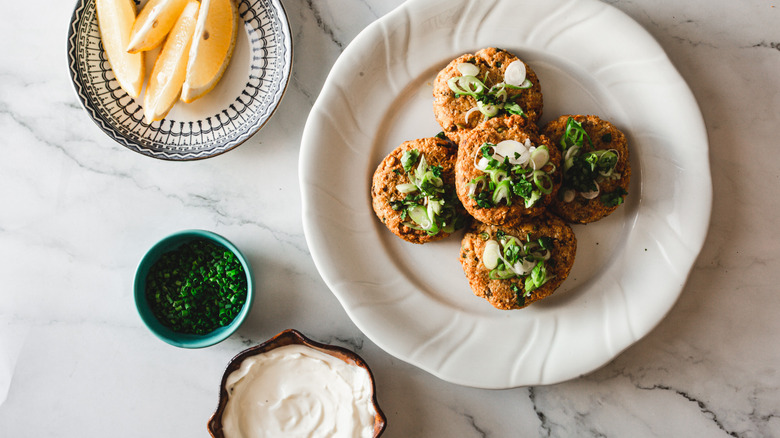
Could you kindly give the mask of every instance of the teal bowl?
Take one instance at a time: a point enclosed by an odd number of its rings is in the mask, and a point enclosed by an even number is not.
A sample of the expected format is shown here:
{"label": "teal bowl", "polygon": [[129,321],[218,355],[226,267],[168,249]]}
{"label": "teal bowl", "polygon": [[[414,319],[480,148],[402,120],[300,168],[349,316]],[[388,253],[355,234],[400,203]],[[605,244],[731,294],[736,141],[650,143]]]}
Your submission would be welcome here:
{"label": "teal bowl", "polygon": [[[163,239],[152,247],[142,259],[137,269],[134,282],[134,297],[137,310],[143,322],[152,333],[160,339],[174,346],[185,348],[202,348],[216,344],[226,339],[236,331],[247,317],[252,304],[254,295],[253,276],[249,262],[236,246],[223,237],[213,232],[202,230],[185,230],[173,234]],[[157,262],[162,255],[194,240],[204,240],[213,242],[226,248],[234,254],[240,262],[246,275],[247,289],[247,296],[245,302],[237,316],[227,325],[204,335],[180,333],[165,326],[154,315],[146,296],[146,289],[147,277],[151,267]]]}

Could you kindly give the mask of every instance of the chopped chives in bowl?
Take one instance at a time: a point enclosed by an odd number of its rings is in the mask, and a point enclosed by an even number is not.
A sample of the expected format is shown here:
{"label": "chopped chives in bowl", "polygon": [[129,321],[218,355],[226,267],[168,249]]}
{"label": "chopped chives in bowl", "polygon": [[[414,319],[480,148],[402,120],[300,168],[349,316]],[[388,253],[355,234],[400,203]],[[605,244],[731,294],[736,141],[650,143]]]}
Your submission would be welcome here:
{"label": "chopped chives in bowl", "polygon": [[165,326],[179,333],[203,335],[229,324],[237,315],[246,300],[247,292],[246,274],[235,254],[226,248],[213,242],[205,240],[193,240],[163,254],[150,268],[146,281],[146,298],[155,317]]}
{"label": "chopped chives in bowl", "polygon": [[250,264],[238,248],[222,236],[206,230],[184,230],[168,236],[149,249],[142,259],[136,272],[134,284],[134,295],[136,307],[143,322],[155,336],[172,345],[185,348],[202,348],[221,342],[235,332],[247,317],[253,301],[253,277]]}

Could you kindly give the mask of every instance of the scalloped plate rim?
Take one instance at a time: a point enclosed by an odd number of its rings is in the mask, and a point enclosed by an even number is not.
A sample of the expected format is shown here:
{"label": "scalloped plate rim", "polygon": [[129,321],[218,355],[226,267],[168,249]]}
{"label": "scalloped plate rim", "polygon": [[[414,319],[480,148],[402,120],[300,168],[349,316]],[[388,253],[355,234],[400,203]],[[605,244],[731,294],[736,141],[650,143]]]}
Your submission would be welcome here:
{"label": "scalloped plate rim", "polygon": [[[357,305],[365,288],[372,285],[357,285],[355,278],[340,266],[349,266],[349,260],[332,260],[339,255],[328,247],[330,233],[338,233],[333,224],[323,224],[318,221],[329,219],[315,209],[323,205],[317,198],[324,194],[333,195],[321,186],[316,168],[321,165],[322,153],[332,153],[327,142],[322,141],[323,131],[329,122],[338,121],[339,111],[331,111],[343,101],[351,105],[349,90],[344,84],[346,80],[337,76],[353,70],[353,64],[370,48],[385,44],[384,48],[398,44],[409,49],[410,41],[396,41],[389,37],[390,29],[403,29],[413,17],[418,21],[434,17],[422,16],[421,9],[434,10],[439,6],[457,4],[451,9],[473,7],[478,0],[438,1],[411,0],[403,4],[362,31],[342,53],[330,73],[304,127],[299,165],[299,178],[302,192],[304,233],[315,264],[323,279],[361,331],[387,353],[416,366],[444,380],[462,385],[496,389],[563,382],[598,369],[648,333],[664,318],[679,296],[706,237],[711,211],[712,193],[706,130],[700,110],[689,88],[656,41],[633,20],[612,6],[593,0],[555,0],[547,3],[575,10],[591,8],[598,14],[605,13],[635,33],[655,62],[663,64],[663,73],[675,80],[670,86],[679,92],[679,104],[685,110],[690,126],[685,134],[694,140],[689,151],[680,152],[680,158],[700,180],[684,194],[697,196],[699,200],[687,223],[679,225],[685,232],[693,229],[684,242],[673,239],[678,236],[660,235],[660,240],[650,240],[660,245],[661,250],[678,249],[683,252],[667,253],[667,262],[681,262],[680,272],[667,288],[665,298],[650,315],[644,315],[641,321],[635,323],[637,332],[604,340],[607,353],[592,358],[584,367],[567,369],[563,372],[537,376],[520,374],[520,378],[487,379],[480,376],[485,370],[469,371],[467,364],[455,370],[431,363],[429,357],[415,357],[392,330],[378,330],[376,322],[367,320],[373,316],[371,306]],[[376,120],[372,119],[352,132],[348,129],[338,135],[359,136],[362,141],[371,136],[362,131],[366,126],[373,127]],[[645,217],[639,215],[631,226],[640,230]],[[640,195],[654,195],[652,187],[644,187]],[[398,91],[405,86],[391,83],[387,86]],[[361,113],[359,117],[369,118],[373,115]],[[501,11],[502,3],[492,2]],[[648,162],[652,162],[653,156],[647,155]],[[412,298],[425,304],[425,299]],[[448,345],[456,350],[464,347]],[[363,234],[363,228],[355,231]],[[650,171],[658,170],[651,165]]]}

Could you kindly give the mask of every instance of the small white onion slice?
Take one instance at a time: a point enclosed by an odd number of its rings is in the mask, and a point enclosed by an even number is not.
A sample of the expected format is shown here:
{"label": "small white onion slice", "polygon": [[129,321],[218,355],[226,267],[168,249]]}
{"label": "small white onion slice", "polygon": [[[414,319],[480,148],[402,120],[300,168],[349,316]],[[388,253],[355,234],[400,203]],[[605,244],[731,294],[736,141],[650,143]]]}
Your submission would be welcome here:
{"label": "small white onion slice", "polygon": [[[489,159],[483,156],[481,149],[483,148],[478,148],[475,153],[474,161],[474,165],[478,170],[485,171],[489,163]],[[503,160],[503,157],[496,153],[494,148],[492,157],[498,161]]]}
{"label": "small white onion slice", "polygon": [[459,63],[456,68],[460,72],[462,76],[477,76],[480,72],[480,68],[475,65],[471,63]]}
{"label": "small white onion slice", "polygon": [[503,157],[508,157],[511,164],[518,165],[526,164],[530,157],[530,153],[524,144],[514,140],[505,140],[498,143],[495,148],[496,152]]}
{"label": "small white onion slice", "polygon": [[535,149],[530,155],[533,170],[538,170],[545,166],[549,161],[550,158],[548,150],[545,148],[540,147]]}
{"label": "small white onion slice", "polygon": [[485,267],[490,270],[495,269],[498,265],[498,261],[500,257],[500,247],[497,241],[493,240],[488,240],[484,249],[483,254],[482,261]]}
{"label": "small white onion slice", "polygon": [[477,155],[475,162],[475,167],[479,170],[484,171],[486,170],[489,163],[489,161],[486,157],[478,156]]}
{"label": "small white onion slice", "polygon": [[465,113],[464,123],[468,126],[469,122],[470,115],[476,112],[479,112],[479,108],[475,107],[474,107]]}
{"label": "small white onion slice", "polygon": [[526,275],[530,273],[536,265],[538,263],[535,261],[524,260],[521,262],[517,262],[511,269],[518,275]]}
{"label": "small white onion slice", "polygon": [[510,85],[517,86],[521,86],[525,80],[527,72],[525,64],[521,60],[516,60],[509,64],[506,69],[504,73],[504,82]]}
{"label": "small white onion slice", "polygon": [[583,198],[588,199],[590,200],[595,198],[599,195],[600,191],[600,189],[598,183],[594,181],[594,183],[596,186],[596,190],[588,192],[581,192],[580,194]]}
{"label": "small white onion slice", "polygon": [[581,147],[577,145],[576,145],[569,147],[566,151],[564,156],[564,160],[568,160],[574,156],[579,154],[579,151]]}

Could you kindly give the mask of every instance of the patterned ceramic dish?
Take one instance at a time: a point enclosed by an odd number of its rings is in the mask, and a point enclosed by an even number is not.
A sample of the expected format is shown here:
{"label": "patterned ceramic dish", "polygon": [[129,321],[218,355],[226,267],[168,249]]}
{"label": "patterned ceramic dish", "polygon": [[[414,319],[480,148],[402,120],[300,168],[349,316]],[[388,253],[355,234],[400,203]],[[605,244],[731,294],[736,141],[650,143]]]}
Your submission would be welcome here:
{"label": "patterned ceramic dish", "polygon": [[[237,0],[238,8],[245,32],[240,32],[231,62],[219,84],[203,98],[189,104],[177,103],[165,119],[148,124],[143,118],[143,107],[120,88],[110,67],[100,39],[96,16],[95,0],[78,0],[70,24],[67,46],[69,69],[75,90],[82,104],[96,124],[112,139],[132,150],[151,157],[167,160],[196,160],[218,155],[234,148],[248,139],[266,123],[280,102],[288,83],[292,64],[292,41],[286,14],[279,0]],[[146,59],[147,71],[151,71],[156,52],[150,52]],[[147,0],[134,0],[139,9]]]}
{"label": "patterned ceramic dish", "polygon": [[385,430],[387,421],[377,402],[376,395],[376,389],[371,370],[362,358],[352,351],[340,347],[319,343],[311,340],[296,330],[289,329],[280,333],[262,344],[246,349],[231,359],[227,366],[220,383],[220,395],[217,409],[208,422],[208,430],[213,438],[224,438],[222,418],[227,406],[228,396],[226,388],[226,383],[229,375],[240,368],[242,362],[252,356],[268,352],[274,349],[290,345],[303,345],[325,353],[352,365],[365,369],[370,377],[372,386],[372,400],[374,411],[374,438],[379,437]]}

